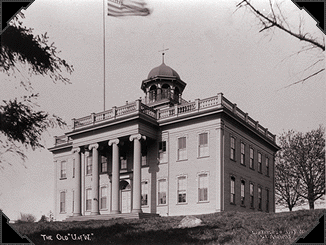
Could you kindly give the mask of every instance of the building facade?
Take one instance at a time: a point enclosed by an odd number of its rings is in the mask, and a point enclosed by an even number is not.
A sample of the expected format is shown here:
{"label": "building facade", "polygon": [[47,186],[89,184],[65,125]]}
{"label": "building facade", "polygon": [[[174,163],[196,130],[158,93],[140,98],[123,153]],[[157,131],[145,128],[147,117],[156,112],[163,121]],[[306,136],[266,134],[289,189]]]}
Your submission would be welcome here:
{"label": "building facade", "polygon": [[55,137],[55,145],[49,149],[53,153],[55,169],[55,219],[63,220],[70,216],[100,215],[126,213],[152,213],[167,216],[211,213],[223,211],[252,211],[275,212],[274,173],[274,157],[278,147],[275,142],[275,136],[232,103],[219,93],[215,96],[190,102],[183,99],[182,94],[186,85],[175,70],[163,64],[151,70],[146,80],[142,81],[141,87],[146,97],[125,105],[77,119],[73,119],[73,129],[62,136]]}

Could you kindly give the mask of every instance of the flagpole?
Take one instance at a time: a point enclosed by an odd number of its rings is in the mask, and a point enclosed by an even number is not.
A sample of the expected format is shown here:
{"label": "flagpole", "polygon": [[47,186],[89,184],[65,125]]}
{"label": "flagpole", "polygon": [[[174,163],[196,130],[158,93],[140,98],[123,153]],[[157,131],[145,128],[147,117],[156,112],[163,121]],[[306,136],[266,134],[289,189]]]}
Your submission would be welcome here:
{"label": "flagpole", "polygon": [[106,78],[105,73],[105,65],[106,67],[105,62],[105,1],[107,0],[103,0],[103,107],[105,112],[105,76]]}

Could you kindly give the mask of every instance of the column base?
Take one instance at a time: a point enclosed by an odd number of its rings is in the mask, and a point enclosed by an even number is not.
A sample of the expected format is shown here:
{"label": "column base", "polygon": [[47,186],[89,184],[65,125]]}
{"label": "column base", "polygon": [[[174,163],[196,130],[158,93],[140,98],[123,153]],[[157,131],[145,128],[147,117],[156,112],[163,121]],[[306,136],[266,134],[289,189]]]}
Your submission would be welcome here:
{"label": "column base", "polygon": [[100,215],[100,213],[98,212],[91,212],[91,215]]}
{"label": "column base", "polygon": [[121,212],[116,210],[115,211],[111,211],[110,214],[120,214]]}
{"label": "column base", "polygon": [[142,210],[140,209],[133,209],[131,213],[142,213]]}
{"label": "column base", "polygon": [[82,216],[82,214],[80,213],[73,213],[73,216]]}

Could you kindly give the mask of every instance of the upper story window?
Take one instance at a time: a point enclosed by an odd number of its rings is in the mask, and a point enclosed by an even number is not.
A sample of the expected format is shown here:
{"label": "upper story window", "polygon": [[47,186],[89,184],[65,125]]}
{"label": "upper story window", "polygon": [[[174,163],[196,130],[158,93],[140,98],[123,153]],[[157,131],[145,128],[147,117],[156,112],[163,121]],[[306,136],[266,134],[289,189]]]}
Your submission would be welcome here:
{"label": "upper story window", "polygon": [[66,193],[67,192],[63,191],[61,192],[60,193],[60,213],[62,213],[66,212]]}
{"label": "upper story window", "polygon": [[87,159],[86,169],[86,173],[87,175],[91,175],[92,173],[92,156],[88,156]]}
{"label": "upper story window", "polygon": [[197,177],[199,177],[198,186],[198,201],[201,202],[208,201],[208,175],[206,174],[201,174]]}
{"label": "upper story window", "polygon": [[142,206],[147,206],[148,204],[148,181],[143,181],[141,184],[141,202]]}
{"label": "upper story window", "polygon": [[142,166],[146,166],[147,164],[147,145],[142,145],[141,154],[142,155],[141,160],[141,164]]}
{"label": "upper story window", "polygon": [[166,204],[167,202],[167,183],[166,179],[162,179],[158,181],[158,203],[159,205]]}
{"label": "upper story window", "polygon": [[150,88],[149,95],[149,102],[155,102],[157,99],[157,87],[154,85],[153,84]]}
{"label": "upper story window", "polygon": [[127,159],[126,152],[124,151],[121,152],[120,150],[120,169],[122,170],[126,170],[127,168]]}
{"label": "upper story window", "polygon": [[200,134],[199,134],[198,151],[198,156],[200,157],[204,157],[209,155],[208,138],[208,133],[202,133]]}
{"label": "upper story window", "polygon": [[258,154],[258,172],[262,173],[262,155],[259,151]]}
{"label": "upper story window", "polygon": [[230,181],[230,202],[233,204],[235,204],[235,177],[231,176]]}
{"label": "upper story window", "polygon": [[269,159],[267,156],[265,160],[266,168],[266,175],[269,176]]}
{"label": "upper story window", "polygon": [[66,161],[61,161],[60,177],[60,178],[64,179],[62,178],[66,178]]}
{"label": "upper story window", "polygon": [[241,195],[241,205],[245,205],[245,181],[243,180],[241,180],[241,185],[240,189]]}
{"label": "upper story window", "polygon": [[102,173],[107,172],[107,158],[105,156],[101,156],[101,171]]}
{"label": "upper story window", "polygon": [[254,169],[254,149],[250,147],[250,156],[249,167],[252,169]]}
{"label": "upper story window", "polygon": [[243,165],[245,165],[245,145],[242,141],[241,144],[241,152],[240,163]]}
{"label": "upper story window", "polygon": [[178,191],[177,189],[178,193],[178,203],[186,203],[187,201],[186,194],[187,196],[187,180],[186,176],[181,176],[183,177],[178,177],[178,186],[177,184]]}
{"label": "upper story window", "polygon": [[235,139],[232,135],[230,138],[230,159],[235,160]]}
{"label": "upper story window", "polygon": [[159,155],[160,163],[167,162],[167,146],[166,141],[162,141],[160,142],[159,143]]}
{"label": "upper story window", "polygon": [[178,138],[178,160],[183,160],[187,159],[187,154],[186,141],[186,137],[180,137],[182,138]]}

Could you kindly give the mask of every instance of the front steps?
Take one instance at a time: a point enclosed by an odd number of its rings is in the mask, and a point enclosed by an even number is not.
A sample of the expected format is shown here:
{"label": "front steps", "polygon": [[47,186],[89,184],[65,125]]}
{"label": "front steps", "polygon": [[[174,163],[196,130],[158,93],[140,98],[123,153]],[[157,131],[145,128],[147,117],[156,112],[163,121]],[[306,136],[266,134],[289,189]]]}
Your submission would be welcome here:
{"label": "front steps", "polygon": [[78,221],[97,220],[105,220],[121,218],[124,219],[137,219],[150,218],[159,217],[159,214],[149,213],[123,213],[119,214],[109,214],[95,215],[75,216],[70,216],[64,220],[67,221]]}

